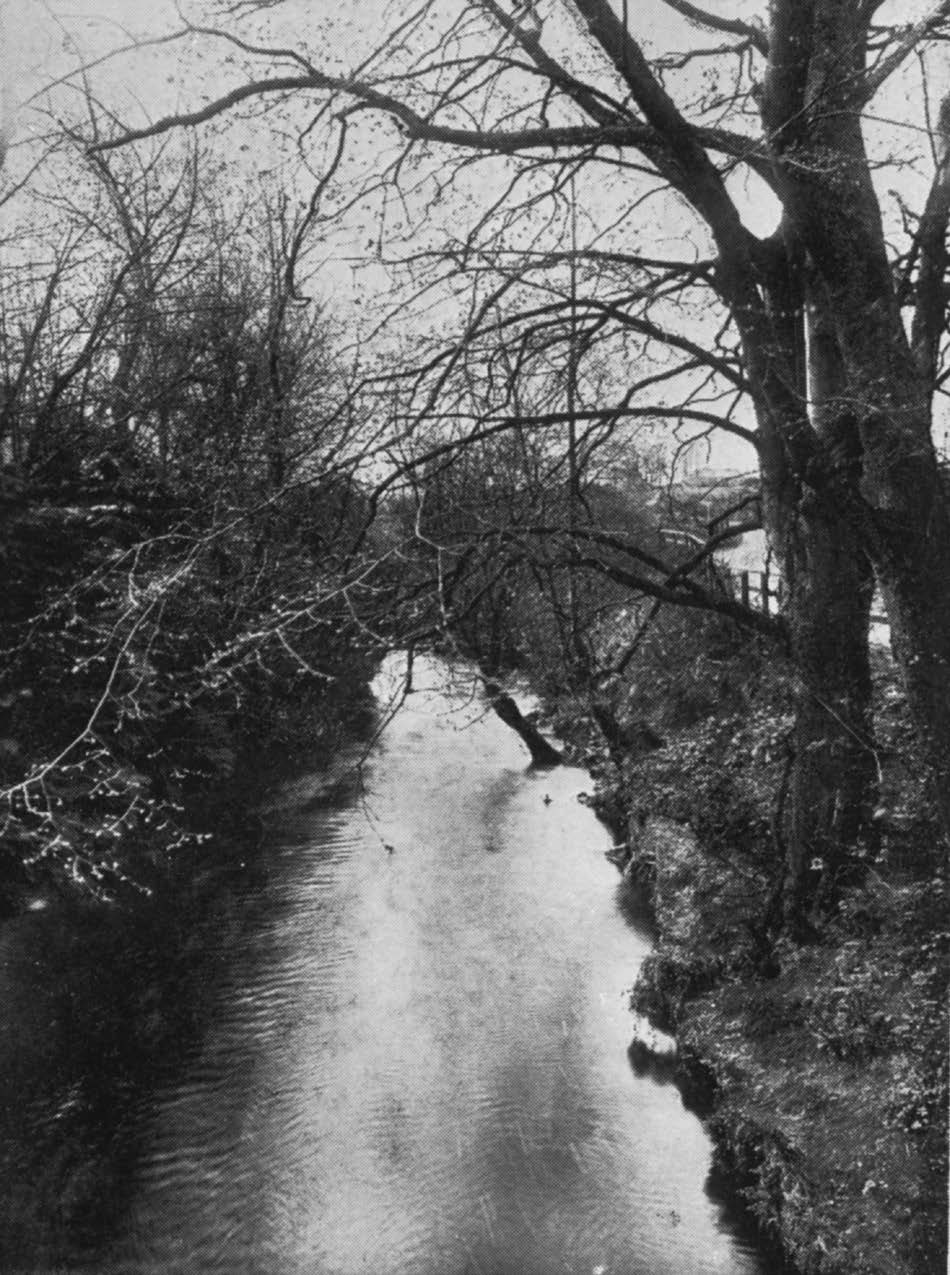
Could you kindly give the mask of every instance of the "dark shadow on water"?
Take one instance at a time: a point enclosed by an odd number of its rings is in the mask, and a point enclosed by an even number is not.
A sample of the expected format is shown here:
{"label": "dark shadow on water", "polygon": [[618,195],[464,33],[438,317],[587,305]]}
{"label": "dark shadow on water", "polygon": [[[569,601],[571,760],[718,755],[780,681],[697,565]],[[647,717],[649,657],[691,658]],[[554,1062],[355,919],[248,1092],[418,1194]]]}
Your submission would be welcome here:
{"label": "dark shadow on water", "polygon": [[649,939],[652,945],[656,937],[656,927],[651,907],[645,891],[635,883],[623,877],[618,883],[615,890],[615,901],[618,912],[629,926],[639,934]]}
{"label": "dark shadow on water", "polygon": [[[794,1268],[786,1263],[774,1238],[764,1233],[756,1224],[742,1190],[743,1183],[722,1162],[716,1149],[704,1186],[705,1195],[718,1207],[721,1228],[735,1237],[740,1246],[759,1254],[764,1261],[768,1275],[795,1275]],[[706,1120],[712,1111],[712,1091],[701,1075],[692,1077],[683,1069],[676,1053],[658,1052],[640,1039],[634,1039],[628,1047],[628,1057],[632,1071],[640,1078],[646,1078],[660,1086],[673,1085],[678,1089],[684,1108],[701,1119]]]}
{"label": "dark shadow on water", "polygon": [[356,768],[318,790],[299,809],[299,813],[306,814],[323,810],[331,810],[351,801],[358,795],[360,788],[360,777]]}
{"label": "dark shadow on water", "polygon": [[[721,1228],[735,1237],[740,1246],[759,1254],[769,1275],[796,1275],[794,1268],[787,1264],[775,1239],[757,1226],[742,1190],[744,1183],[724,1164],[718,1151],[714,1148],[712,1163],[704,1185],[705,1194],[718,1207]],[[713,1093],[711,1081],[698,1068],[685,1069],[676,1053],[659,1052],[640,1039],[636,1037],[628,1047],[627,1053],[632,1071],[640,1078],[646,1078],[660,1086],[674,1085],[678,1090],[684,1109],[705,1122],[713,1111]]]}
{"label": "dark shadow on water", "polygon": [[234,817],[227,835],[192,864],[179,863],[177,880],[151,898],[121,906],[57,902],[0,926],[0,1001],[4,1008],[5,1030],[0,1036],[0,1271],[97,1270],[96,1257],[121,1232],[137,1188],[136,1169],[154,1094],[190,1072],[213,1014],[230,955],[273,903],[267,888],[274,866],[259,852],[262,819],[250,812],[242,824]]}
{"label": "dark shadow on water", "polygon": [[100,1270],[95,1259],[122,1229],[137,1188],[136,1172],[154,1093],[188,1075],[201,1049],[231,957],[244,938],[275,905],[268,884],[276,866],[261,849],[270,815],[254,802],[316,774],[319,786],[310,792],[313,810],[345,804],[358,792],[360,776],[355,764],[377,726],[377,715],[364,707],[353,714],[346,737],[337,741],[336,763],[322,776],[312,750],[273,750],[241,792],[206,795],[202,818],[216,839],[191,857],[185,851],[151,897],[133,895],[121,905],[53,901],[46,909],[21,915],[0,925],[0,993],[5,1029],[0,1035],[0,1271]]}
{"label": "dark shadow on water", "polygon": [[741,1244],[759,1254],[769,1275],[796,1275],[795,1269],[786,1262],[775,1239],[757,1226],[735,1176],[714,1159],[704,1186],[704,1190],[709,1199],[718,1207],[720,1214],[720,1225],[734,1235]]}
{"label": "dark shadow on water", "polygon": [[139,1099],[170,1066],[183,1063],[198,1040],[204,1011],[200,992],[203,985],[193,953],[174,947],[176,918],[158,909],[121,914],[90,907],[79,909],[54,907],[36,917],[19,918],[3,933],[3,981],[8,1043],[0,1047],[0,1269],[34,1269],[69,1264],[91,1252],[118,1226],[128,1204],[137,1150],[135,1110]]}

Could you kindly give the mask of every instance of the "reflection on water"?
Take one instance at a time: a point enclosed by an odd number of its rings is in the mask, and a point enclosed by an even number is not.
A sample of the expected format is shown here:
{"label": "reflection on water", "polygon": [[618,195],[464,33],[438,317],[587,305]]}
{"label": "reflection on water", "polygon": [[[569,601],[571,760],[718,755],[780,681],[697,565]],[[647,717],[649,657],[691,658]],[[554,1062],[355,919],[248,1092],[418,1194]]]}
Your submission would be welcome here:
{"label": "reflection on water", "polygon": [[703,1189],[709,1162],[709,1142],[669,1081],[668,1065],[634,1048],[625,995],[650,942],[617,908],[615,872],[602,856],[610,837],[576,796],[590,780],[578,769],[531,773],[517,738],[473,700],[469,682],[448,688],[445,664],[416,662],[416,689],[383,733],[364,769],[362,791],[338,786],[333,803],[318,796],[317,780],[288,789],[263,847],[270,872],[254,884],[254,923],[230,943],[226,970],[214,990],[214,1010],[192,1059],[141,1099],[134,1116],[139,1149],[123,1219],[86,1269],[99,1272],[260,1272],[265,1275],[645,1275],[759,1272],[762,1268]]}

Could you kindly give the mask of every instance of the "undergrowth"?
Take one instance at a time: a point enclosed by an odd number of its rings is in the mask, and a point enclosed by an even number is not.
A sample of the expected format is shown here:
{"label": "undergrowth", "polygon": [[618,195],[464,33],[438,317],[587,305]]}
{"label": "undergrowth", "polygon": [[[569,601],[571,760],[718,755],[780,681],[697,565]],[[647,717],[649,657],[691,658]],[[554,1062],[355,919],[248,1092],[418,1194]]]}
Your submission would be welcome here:
{"label": "undergrowth", "polygon": [[641,656],[615,695],[623,713],[649,722],[663,746],[600,768],[601,800],[625,821],[632,855],[626,872],[650,891],[660,937],[634,991],[633,1005],[679,1035],[684,1078],[712,1096],[711,1126],[722,1162],[740,1182],[753,1213],[804,1275],[937,1275],[946,1263],[947,1107],[947,989],[950,973],[947,883],[902,693],[888,653],[875,655],[875,717],[882,783],[877,812],[880,854],[842,888],[805,943],[768,933],[762,923],[782,876],[780,824],[792,717],[791,681],[781,665],[709,622],[706,634],[680,635],[701,649],[684,651],[675,674],[659,666],[669,634]]}

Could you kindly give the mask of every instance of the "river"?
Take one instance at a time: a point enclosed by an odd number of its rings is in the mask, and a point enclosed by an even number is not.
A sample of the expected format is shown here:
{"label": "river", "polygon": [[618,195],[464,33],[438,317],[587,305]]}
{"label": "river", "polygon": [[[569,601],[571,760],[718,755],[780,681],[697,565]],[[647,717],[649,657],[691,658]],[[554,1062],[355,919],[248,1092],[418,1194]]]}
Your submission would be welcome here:
{"label": "river", "polygon": [[[129,1275],[205,1272],[239,1275],[758,1275],[766,1269],[723,1205],[706,1190],[710,1144],[697,1118],[686,1110],[663,1059],[633,1066],[628,1052],[633,1026],[625,996],[650,945],[649,928],[622,898],[616,872],[604,858],[611,837],[579,797],[591,781],[581,769],[531,771],[518,738],[480,705],[470,678],[433,659],[416,664],[413,692],[387,722],[360,767],[359,782],[346,782],[347,764],[286,783],[269,803],[259,869],[245,879],[247,923],[230,932],[206,995],[207,1021],[185,1055],[136,1095],[123,1122],[122,1208],[80,1253],[58,1257],[60,1269]],[[400,682],[392,661],[377,681],[382,703]]]}

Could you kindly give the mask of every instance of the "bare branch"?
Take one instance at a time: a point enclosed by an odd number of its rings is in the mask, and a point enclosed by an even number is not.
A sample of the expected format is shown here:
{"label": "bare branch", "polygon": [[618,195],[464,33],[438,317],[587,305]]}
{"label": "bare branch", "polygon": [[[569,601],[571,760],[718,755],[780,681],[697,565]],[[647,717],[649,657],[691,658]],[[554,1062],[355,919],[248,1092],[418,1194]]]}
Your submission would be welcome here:
{"label": "bare branch", "polygon": [[[658,134],[650,126],[632,121],[618,124],[528,128],[511,132],[460,128],[440,125],[426,119],[404,103],[370,85],[317,73],[252,81],[238,87],[196,111],[169,115],[139,129],[130,129],[113,138],[93,142],[89,148],[91,153],[110,151],[179,128],[195,127],[223,114],[243,101],[271,94],[310,90],[338,92],[353,96],[366,107],[378,109],[396,119],[409,139],[430,141],[499,154],[508,154],[531,149],[634,147],[651,156],[658,151]],[[697,129],[697,141],[754,164],[765,158],[749,139],[717,129]]]}
{"label": "bare branch", "polygon": [[620,109],[617,104],[606,102],[598,92],[569,74],[566,69],[545,51],[537,35],[528,31],[521,25],[494,0],[481,0],[483,7],[488,10],[499,24],[526,51],[541,73],[549,79],[551,84],[559,87],[596,122],[602,125],[616,122]]}
{"label": "bare branch", "polygon": [[197,126],[222,114],[243,101],[272,93],[327,87],[313,82],[311,75],[288,76],[249,82],[212,101],[199,110],[166,116],[151,124],[138,129],[131,129],[113,138],[95,142],[88,148],[91,153],[103,152],[119,148],[133,142],[160,135],[177,128]]}
{"label": "bare branch", "polygon": [[940,26],[950,19],[950,0],[942,0],[927,17],[904,28],[894,48],[866,73],[862,83],[859,95],[860,102],[868,102],[892,73],[912,54],[922,41],[935,34]]}
{"label": "bare branch", "polygon": [[693,422],[731,434],[758,448],[759,438],[755,431],[743,427],[726,417],[699,409],[680,407],[654,406],[637,407],[631,405],[626,397],[620,403],[600,409],[580,410],[570,414],[564,411],[503,417],[488,417],[493,433],[503,429],[513,429],[521,426],[542,427],[568,424],[572,418],[579,422],[629,419],[638,420],[670,419]]}
{"label": "bare branch", "polygon": [[672,605],[714,612],[726,616],[742,626],[761,633],[778,642],[785,642],[787,629],[783,619],[757,611],[723,595],[714,593],[691,580],[680,580],[670,584],[599,558],[581,555],[577,560],[579,565],[589,568],[628,588]]}
{"label": "bare branch", "polygon": [[685,0],[663,0],[667,6],[696,23],[709,29],[728,34],[741,36],[762,54],[768,57],[769,49],[767,36],[760,25],[711,13]]}
{"label": "bare branch", "polygon": [[947,312],[947,295],[946,278],[948,263],[946,239],[950,215],[950,96],[946,96],[941,106],[938,127],[933,134],[936,166],[930,190],[911,251],[919,254],[919,262],[911,337],[913,352],[925,384],[932,387],[936,379],[939,344],[944,331]]}

